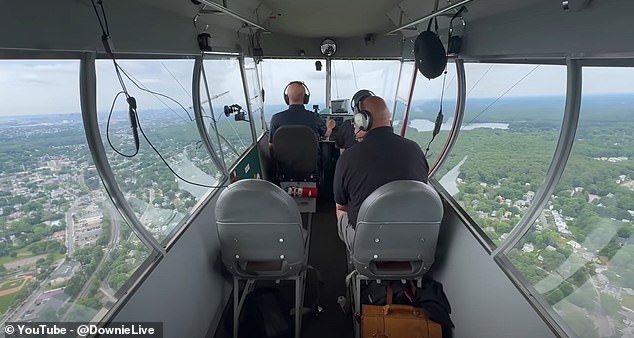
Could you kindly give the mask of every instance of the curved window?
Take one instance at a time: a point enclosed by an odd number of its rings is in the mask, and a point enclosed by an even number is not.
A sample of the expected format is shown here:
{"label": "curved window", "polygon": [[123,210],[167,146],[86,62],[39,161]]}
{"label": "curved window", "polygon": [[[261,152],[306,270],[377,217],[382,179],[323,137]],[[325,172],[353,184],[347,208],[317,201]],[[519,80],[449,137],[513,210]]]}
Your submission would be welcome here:
{"label": "curved window", "polygon": [[263,120],[264,122],[264,110],[263,105],[259,71],[260,67],[254,60],[253,58],[245,58],[244,65],[246,78],[248,89],[248,95],[252,111],[257,136],[261,135],[264,131]]}
{"label": "curved window", "polygon": [[351,100],[353,95],[360,89],[367,89],[371,91],[376,95],[382,97],[390,108],[393,106],[394,99],[398,84],[398,76],[400,69],[401,62],[396,60],[333,60],[332,65],[331,96],[333,100],[340,99],[346,99]]}
{"label": "curved window", "polygon": [[518,270],[579,337],[599,337],[618,336],[631,330],[634,305],[634,265],[634,244],[631,239],[634,217],[634,139],[631,132],[634,127],[634,81],[634,68],[584,68],[581,108],[574,144],[564,172],[544,210],[525,236],[508,252],[508,257]]}
{"label": "curved window", "polygon": [[117,300],[143,262],[149,257],[151,251],[132,233],[130,228],[120,216],[104,189],[88,149],[80,112],[79,93],[79,60],[42,60],[34,61],[12,60],[0,62],[0,91],[3,103],[0,107],[0,186],[0,314],[0,322],[11,321],[57,322],[62,321],[98,321]]}
{"label": "curved window", "polygon": [[406,108],[413,74],[414,70],[414,61],[409,61],[402,64],[400,79],[395,96],[396,100],[394,105],[390,107],[392,110],[392,120],[395,131],[397,134],[399,132]]}
{"label": "curved window", "polygon": [[[273,114],[287,109],[288,107],[284,100],[283,96],[285,88],[290,81],[303,81],[309,89],[310,93],[310,99],[305,108],[313,111],[316,107],[319,112],[325,112],[327,108],[325,101],[326,83],[326,60],[282,59],[265,59],[258,64],[262,69],[262,86],[265,91],[265,116],[268,124]],[[321,63],[320,70],[316,70],[316,62]]]}
{"label": "curved window", "polygon": [[437,172],[438,181],[454,198],[492,241],[496,245],[503,240],[524,214],[542,182],[552,158],[560,130],[565,102],[566,66],[544,65],[465,64],[467,96],[463,121],[459,135],[452,151]]}
{"label": "curved window", "polygon": [[[238,58],[228,58],[226,59],[205,59],[203,64],[207,82],[205,87],[205,78],[201,76],[200,93],[204,120],[212,143],[217,154],[224,159],[225,166],[228,170],[237,160],[253,143],[243,84]],[[226,108],[232,108],[229,113]],[[207,91],[209,89],[209,97]]]}
{"label": "curved window", "polygon": [[[408,117],[408,124],[405,136],[417,142],[424,151],[428,149],[426,155],[430,168],[438,157],[441,149],[447,137],[454,118],[455,112],[457,93],[457,75],[456,68],[454,63],[448,63],[446,73],[433,80],[426,79],[420,72],[416,72],[417,76]],[[442,101],[443,122],[441,126],[440,133],[432,140],[432,133],[437,115],[441,108]],[[401,81],[405,81],[402,77]]]}
{"label": "curved window", "polygon": [[102,137],[109,162],[118,184],[141,223],[160,241],[170,236],[204,193],[217,183],[218,172],[201,143],[191,106],[191,89],[186,86],[192,83],[193,60],[123,60],[117,61],[123,70],[122,77],[130,94],[136,98],[139,130],[139,151],[135,156],[135,144],[129,120],[128,107],[124,96],[120,94],[113,107],[113,101],[121,89],[111,60],[96,60],[97,80],[97,106]]}

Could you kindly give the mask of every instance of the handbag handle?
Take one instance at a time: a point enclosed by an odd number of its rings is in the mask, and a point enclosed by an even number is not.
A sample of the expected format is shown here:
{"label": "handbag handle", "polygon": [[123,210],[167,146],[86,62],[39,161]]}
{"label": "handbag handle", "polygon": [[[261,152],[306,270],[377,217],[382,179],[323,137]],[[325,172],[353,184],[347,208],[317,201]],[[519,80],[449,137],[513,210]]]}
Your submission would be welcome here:
{"label": "handbag handle", "polygon": [[426,312],[421,309],[415,308],[414,306],[406,305],[400,305],[392,304],[393,300],[393,291],[391,285],[391,281],[388,281],[387,284],[387,296],[386,294],[387,301],[384,307],[384,315],[389,315],[390,311],[399,310],[403,312],[410,312],[417,316],[421,315],[426,318],[427,316]]}
{"label": "handbag handle", "polygon": [[409,312],[416,316],[421,316],[425,318],[426,318],[426,313],[420,309],[407,305],[400,305],[392,304],[390,305],[385,305],[383,308],[383,315],[387,315],[391,312],[399,311],[404,312]]}

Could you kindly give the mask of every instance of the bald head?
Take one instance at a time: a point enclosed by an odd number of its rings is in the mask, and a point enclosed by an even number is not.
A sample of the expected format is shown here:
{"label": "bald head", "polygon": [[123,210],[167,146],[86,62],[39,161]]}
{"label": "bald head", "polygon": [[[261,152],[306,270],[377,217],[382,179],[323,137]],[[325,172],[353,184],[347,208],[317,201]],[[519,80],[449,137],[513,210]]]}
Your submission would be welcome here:
{"label": "bald head", "polygon": [[372,125],[370,129],[374,129],[380,127],[391,126],[390,122],[391,116],[390,112],[384,100],[377,96],[369,96],[364,99],[359,105],[360,109],[368,111],[371,115],[372,119]]}
{"label": "bald head", "polygon": [[305,91],[304,86],[300,83],[292,83],[288,86],[287,93],[289,100],[289,105],[298,104],[304,104],[304,99]]}

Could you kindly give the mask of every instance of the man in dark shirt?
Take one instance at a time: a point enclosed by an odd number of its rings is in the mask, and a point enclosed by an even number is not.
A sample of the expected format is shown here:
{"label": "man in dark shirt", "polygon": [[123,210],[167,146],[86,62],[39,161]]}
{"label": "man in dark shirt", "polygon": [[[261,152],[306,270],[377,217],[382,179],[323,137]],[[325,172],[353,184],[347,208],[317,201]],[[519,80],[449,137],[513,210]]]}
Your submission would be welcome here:
{"label": "man in dark shirt", "polygon": [[360,107],[371,115],[372,122],[368,132],[358,131],[358,126],[355,126],[357,134],[363,133],[363,140],[358,144],[342,153],[337,163],[333,183],[339,234],[340,238],[346,243],[348,250],[352,248],[358,212],[361,205],[366,198],[380,186],[395,180],[415,180],[427,183],[429,167],[426,159],[418,144],[393,133],[390,122],[390,113],[384,100],[376,96],[365,98]]}
{"label": "man in dark shirt", "polygon": [[269,145],[272,147],[273,136],[279,127],[286,125],[304,125],[312,129],[315,133],[316,137],[323,136],[327,138],[329,137],[335,125],[335,120],[329,120],[327,124],[317,113],[304,109],[304,97],[306,93],[304,86],[301,82],[291,82],[288,86],[286,90],[288,97],[289,108],[274,115],[271,119],[269,137]]}

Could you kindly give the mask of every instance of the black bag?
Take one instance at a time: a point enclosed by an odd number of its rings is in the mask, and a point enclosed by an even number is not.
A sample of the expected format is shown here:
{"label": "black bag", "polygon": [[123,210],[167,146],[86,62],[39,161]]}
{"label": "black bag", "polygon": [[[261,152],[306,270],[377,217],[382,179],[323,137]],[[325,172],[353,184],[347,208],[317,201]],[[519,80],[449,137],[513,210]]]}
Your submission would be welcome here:
{"label": "black bag", "polygon": [[324,284],[321,274],[318,270],[313,267],[309,265],[306,272],[306,281],[304,297],[304,308],[310,308],[312,313],[316,315],[321,311],[320,302],[321,290]]}
{"label": "black bag", "polygon": [[257,338],[288,338],[292,337],[292,326],[288,309],[284,307],[279,291],[273,288],[257,288],[247,295],[239,318],[240,325],[239,334],[240,337]]}

